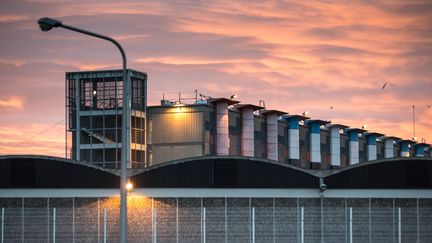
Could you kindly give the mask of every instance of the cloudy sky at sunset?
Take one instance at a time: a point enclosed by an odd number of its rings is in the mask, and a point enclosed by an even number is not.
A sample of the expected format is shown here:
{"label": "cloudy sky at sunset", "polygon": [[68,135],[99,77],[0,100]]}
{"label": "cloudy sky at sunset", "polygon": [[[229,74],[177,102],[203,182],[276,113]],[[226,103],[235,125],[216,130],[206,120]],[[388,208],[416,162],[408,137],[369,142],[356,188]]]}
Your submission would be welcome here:
{"label": "cloudy sky at sunset", "polygon": [[[195,88],[200,93],[214,97],[227,97],[235,93],[242,102],[257,104],[259,100],[264,100],[268,108],[299,114],[306,110],[313,119],[324,119],[354,127],[368,124],[368,130],[408,139],[412,137],[412,105],[416,105],[416,136],[432,143],[432,102],[432,0],[391,1],[387,0],[375,1],[250,1],[127,1],[1,0],[0,8],[0,154],[41,154],[64,156],[64,74],[68,71],[92,70],[120,68],[120,55],[110,43],[61,29],[56,29],[46,33],[41,32],[36,23],[39,18],[46,16],[60,19],[65,23],[115,37],[123,46],[128,56],[129,68],[148,72],[148,104],[158,104],[164,92],[169,96],[178,92],[193,98]],[[389,84],[382,90],[383,83]]]}

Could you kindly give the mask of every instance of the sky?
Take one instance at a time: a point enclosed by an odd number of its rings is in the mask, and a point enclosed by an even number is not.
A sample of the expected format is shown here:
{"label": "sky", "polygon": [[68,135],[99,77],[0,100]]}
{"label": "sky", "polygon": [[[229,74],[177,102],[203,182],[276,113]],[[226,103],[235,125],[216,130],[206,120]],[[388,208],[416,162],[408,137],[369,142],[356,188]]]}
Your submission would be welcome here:
{"label": "sky", "polygon": [[369,131],[409,139],[413,137],[413,104],[415,108],[415,136],[432,144],[432,64],[432,0],[393,1],[385,0],[331,1],[252,1],[190,1],[182,0],[158,1],[26,0],[0,0],[0,154],[40,154],[64,157],[65,72],[121,68],[121,60],[118,52],[111,43],[58,28],[42,33],[35,22],[45,16],[59,19],[65,23],[113,37],[121,43],[128,57],[128,67],[148,73],[148,105],[158,105],[163,94],[174,99],[180,91],[183,97],[194,97],[194,91],[213,97],[228,97],[235,93],[242,103],[258,104],[259,100],[264,100],[267,108],[280,110],[293,114],[301,114],[307,110],[313,119],[323,119],[357,128],[366,124]]}

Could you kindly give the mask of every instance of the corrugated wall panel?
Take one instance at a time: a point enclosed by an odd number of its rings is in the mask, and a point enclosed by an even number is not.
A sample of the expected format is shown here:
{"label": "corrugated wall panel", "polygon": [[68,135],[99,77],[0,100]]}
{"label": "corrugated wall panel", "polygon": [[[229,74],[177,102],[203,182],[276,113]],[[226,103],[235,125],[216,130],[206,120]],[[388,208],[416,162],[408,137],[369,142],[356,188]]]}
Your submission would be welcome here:
{"label": "corrugated wall panel", "polygon": [[347,135],[343,134],[340,135],[341,142],[340,140],[341,152],[341,161],[340,165],[342,169],[348,165],[349,147],[349,139]]}
{"label": "corrugated wall panel", "polygon": [[278,160],[281,162],[287,162],[287,164],[289,160],[288,155],[288,143],[287,145],[288,130],[287,122],[283,122],[279,121],[278,124]]}
{"label": "corrugated wall panel", "polygon": [[229,155],[231,155],[236,156],[234,155],[240,156],[241,154],[241,122],[240,113],[238,112],[229,110],[229,140],[230,144],[229,151]]}
{"label": "corrugated wall panel", "polygon": [[302,168],[310,168],[310,142],[309,127],[303,126],[305,125],[300,125],[299,129],[300,147],[300,165],[298,165]]}
{"label": "corrugated wall panel", "polygon": [[203,112],[180,112],[177,113],[152,114],[153,131],[152,134],[152,144],[168,143],[201,142],[203,141]]}
{"label": "corrugated wall panel", "polygon": [[432,187],[432,164],[428,161],[389,161],[381,163],[372,164],[365,166],[357,167],[326,177],[325,182],[329,188],[339,189],[342,188],[371,188],[388,189],[392,188],[417,189],[424,189]]}
{"label": "corrugated wall panel", "polygon": [[[149,121],[151,129],[149,129],[149,134],[151,138],[149,141],[151,157],[150,165],[152,165],[167,161],[190,157],[203,156],[205,147],[204,142],[205,137],[204,132],[205,128],[204,123],[205,112],[199,107],[170,107],[168,108],[152,110]],[[207,140],[207,151],[210,150]],[[209,139],[209,135],[207,135],[207,139]]]}
{"label": "corrugated wall panel", "polygon": [[359,162],[366,162],[367,160],[367,143],[366,138],[362,137],[360,137],[359,140]]}
{"label": "corrugated wall panel", "polygon": [[377,141],[377,159],[379,160],[384,159],[384,143],[381,141]]}
{"label": "corrugated wall panel", "polygon": [[153,145],[152,149],[153,157],[153,161],[151,165],[153,165],[168,161],[191,157],[202,156],[203,154],[203,144],[196,144],[186,145],[177,144],[173,145]]}
{"label": "corrugated wall panel", "polygon": [[323,169],[328,169],[331,167],[331,163],[330,146],[330,131],[328,130],[322,130],[322,128],[320,132],[321,148],[321,162],[322,160],[321,167]]}
{"label": "corrugated wall panel", "polygon": [[254,117],[254,130],[255,128],[254,135],[255,139],[254,143],[255,157],[258,158],[265,158],[266,156],[266,144],[265,146],[266,138],[266,128],[265,124],[264,119],[263,117]]}

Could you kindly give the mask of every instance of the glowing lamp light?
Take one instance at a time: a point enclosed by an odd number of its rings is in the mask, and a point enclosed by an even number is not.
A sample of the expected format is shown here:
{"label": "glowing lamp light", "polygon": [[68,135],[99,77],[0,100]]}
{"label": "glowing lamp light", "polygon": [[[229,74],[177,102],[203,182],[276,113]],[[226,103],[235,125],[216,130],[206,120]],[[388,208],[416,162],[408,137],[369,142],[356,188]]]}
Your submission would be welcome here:
{"label": "glowing lamp light", "polygon": [[132,191],[133,187],[133,184],[129,181],[126,185],[126,189],[128,192]]}

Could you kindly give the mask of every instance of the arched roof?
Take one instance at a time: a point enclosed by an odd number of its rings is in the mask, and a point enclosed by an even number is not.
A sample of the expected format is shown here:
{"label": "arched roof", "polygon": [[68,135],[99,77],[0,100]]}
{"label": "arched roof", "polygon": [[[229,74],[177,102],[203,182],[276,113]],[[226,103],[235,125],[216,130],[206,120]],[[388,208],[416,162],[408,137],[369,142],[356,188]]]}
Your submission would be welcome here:
{"label": "arched roof", "polygon": [[[337,170],[307,170],[279,162],[263,159],[235,156],[205,156],[172,161],[161,164],[144,169],[129,171],[130,177],[136,188],[318,188],[320,178],[323,178],[329,189],[379,188],[384,189],[432,189],[432,158],[396,158],[362,163]],[[0,188],[119,188],[119,183],[118,171],[105,169],[87,163],[56,157],[33,155],[9,155],[0,157]]]}
{"label": "arched roof", "polygon": [[0,188],[119,188],[119,178],[114,174],[108,170],[82,162],[62,158],[46,156],[32,155],[9,155],[5,156],[0,156]]}
{"label": "arched roof", "polygon": [[130,179],[139,187],[151,187],[172,188],[176,187],[195,188],[316,188],[320,179],[314,175],[314,172],[305,170],[289,165],[269,160],[245,157],[229,156],[205,156],[172,161],[151,167],[143,171],[137,173]]}
{"label": "arched roof", "polygon": [[432,158],[412,157],[414,158],[397,158],[366,162],[350,166],[340,170],[330,171],[325,178],[325,182],[328,188],[338,189],[339,188],[368,188],[373,189],[377,188],[388,189],[432,189]]}

